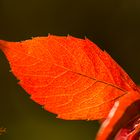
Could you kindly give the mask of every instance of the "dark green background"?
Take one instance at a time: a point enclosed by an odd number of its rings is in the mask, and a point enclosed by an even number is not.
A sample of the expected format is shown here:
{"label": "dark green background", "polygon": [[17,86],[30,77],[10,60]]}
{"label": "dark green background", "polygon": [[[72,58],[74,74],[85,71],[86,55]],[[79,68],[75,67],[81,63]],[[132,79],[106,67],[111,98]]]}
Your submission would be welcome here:
{"label": "dark green background", "polygon": [[[111,54],[116,61],[126,70],[137,83],[139,82],[140,72],[140,47],[139,43],[140,39],[140,0],[76,0],[36,0],[0,0],[0,39],[3,39],[13,41],[18,41],[28,39],[33,36],[45,36],[49,33],[57,35],[65,35],[69,34],[81,38],[87,37]],[[7,127],[7,134],[0,136],[0,139],[5,140],[94,140],[95,134],[98,128],[98,123],[91,121],[66,121],[55,118],[55,115],[43,110],[40,106],[30,100],[28,94],[18,85],[16,79],[9,71],[9,66],[3,54],[0,51],[0,126]]]}

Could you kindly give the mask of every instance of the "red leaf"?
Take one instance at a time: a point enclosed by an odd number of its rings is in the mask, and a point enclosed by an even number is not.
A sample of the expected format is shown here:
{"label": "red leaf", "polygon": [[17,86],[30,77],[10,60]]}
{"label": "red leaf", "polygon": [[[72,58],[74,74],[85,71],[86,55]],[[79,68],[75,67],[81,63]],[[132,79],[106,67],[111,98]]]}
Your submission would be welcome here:
{"label": "red leaf", "polygon": [[130,90],[136,89],[136,86],[133,82],[129,77],[111,57],[104,51],[100,50],[96,45],[87,39],[84,40],[75,38],[70,36],[66,37],[60,37],[51,35],[47,37],[36,37],[31,40],[27,40],[22,42],[12,42],[0,41],[2,51],[3,51],[9,61],[12,71],[16,77],[20,80],[19,84],[31,95],[31,99],[43,106],[47,110],[58,115],[59,118],[74,120],[78,119],[85,120],[92,120],[106,118],[115,101]]}
{"label": "red leaf", "polygon": [[[140,100],[139,88],[135,84],[124,71],[106,52],[101,50],[93,43],[87,39],[84,40],[76,38],[70,36],[66,37],[60,37],[51,35],[47,37],[37,37],[30,40],[19,42],[9,42],[0,40],[0,47],[6,56],[9,61],[13,74],[20,80],[19,84],[31,95],[31,99],[43,106],[47,110],[58,115],[59,118],[71,120],[99,120],[107,118],[103,123],[99,132],[96,139],[100,140],[113,139],[117,133],[116,139],[120,138],[124,135],[123,131],[126,124],[128,124],[129,120],[132,120],[139,114]],[[138,132],[139,133],[133,132],[133,137],[140,133]],[[123,132],[118,134],[118,131]]]}

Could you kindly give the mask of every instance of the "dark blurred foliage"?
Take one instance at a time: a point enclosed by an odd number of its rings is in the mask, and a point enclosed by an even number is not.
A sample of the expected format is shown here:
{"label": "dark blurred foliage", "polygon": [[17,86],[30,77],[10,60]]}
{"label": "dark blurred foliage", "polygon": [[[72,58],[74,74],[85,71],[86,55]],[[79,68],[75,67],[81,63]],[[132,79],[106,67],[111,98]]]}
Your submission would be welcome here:
{"label": "dark blurred foliage", "polygon": [[[131,76],[137,83],[140,82],[140,47],[139,43],[140,39],[140,0],[88,0],[84,1],[74,0],[24,0],[0,0],[0,39],[3,39],[13,41],[18,41],[28,39],[34,36],[47,36],[48,33],[58,35],[65,35],[69,34],[78,37],[83,38],[86,36],[108,52]],[[7,134],[0,136],[0,139],[7,140],[79,140],[93,140],[98,129],[98,123],[93,121],[68,121],[57,119],[54,115],[43,110],[43,108],[30,100],[28,95],[17,83],[17,79],[9,72],[10,68],[3,54],[0,51],[0,122],[0,126],[7,127]]]}

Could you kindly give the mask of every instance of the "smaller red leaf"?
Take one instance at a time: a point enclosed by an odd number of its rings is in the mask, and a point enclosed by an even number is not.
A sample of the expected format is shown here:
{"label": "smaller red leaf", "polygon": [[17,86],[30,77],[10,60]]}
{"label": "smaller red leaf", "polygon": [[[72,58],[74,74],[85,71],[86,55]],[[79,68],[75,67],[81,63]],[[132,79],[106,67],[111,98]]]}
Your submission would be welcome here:
{"label": "smaller red leaf", "polygon": [[124,128],[128,124],[128,125],[130,128],[132,128],[132,126],[129,126],[128,122],[133,119],[140,114],[140,95],[138,91],[130,91],[125,95],[121,97],[118,101],[116,101],[107,118],[103,123],[101,126],[100,130],[97,136],[97,140],[110,140],[114,138],[117,133],[121,130],[121,132],[116,136],[116,140],[123,140],[120,138],[126,138],[125,140],[127,140],[127,138],[128,137],[124,135],[131,133],[127,130],[129,129],[121,129]]}
{"label": "smaller red leaf", "polygon": [[139,140],[140,136],[140,115],[137,115],[137,116],[133,118],[133,119],[129,121],[127,125],[126,125],[122,128],[120,130],[115,137],[115,140]]}

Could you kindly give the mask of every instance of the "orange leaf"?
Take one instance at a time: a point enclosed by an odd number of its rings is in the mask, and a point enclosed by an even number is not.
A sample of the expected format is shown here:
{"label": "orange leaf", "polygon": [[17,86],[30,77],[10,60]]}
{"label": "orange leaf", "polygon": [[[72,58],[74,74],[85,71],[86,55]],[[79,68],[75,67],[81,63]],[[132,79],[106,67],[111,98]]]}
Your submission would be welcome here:
{"label": "orange leaf", "polygon": [[101,50],[93,43],[87,39],[84,40],[76,38],[70,36],[66,37],[61,37],[49,35],[48,37],[36,37],[31,40],[27,40],[22,42],[12,42],[0,41],[0,47],[6,56],[9,61],[12,71],[19,80],[19,84],[31,95],[31,99],[43,106],[47,110],[58,115],[59,118],[73,120],[92,120],[106,118],[115,101],[117,100],[131,90],[135,90],[137,87],[129,77],[124,71],[106,52]]}

